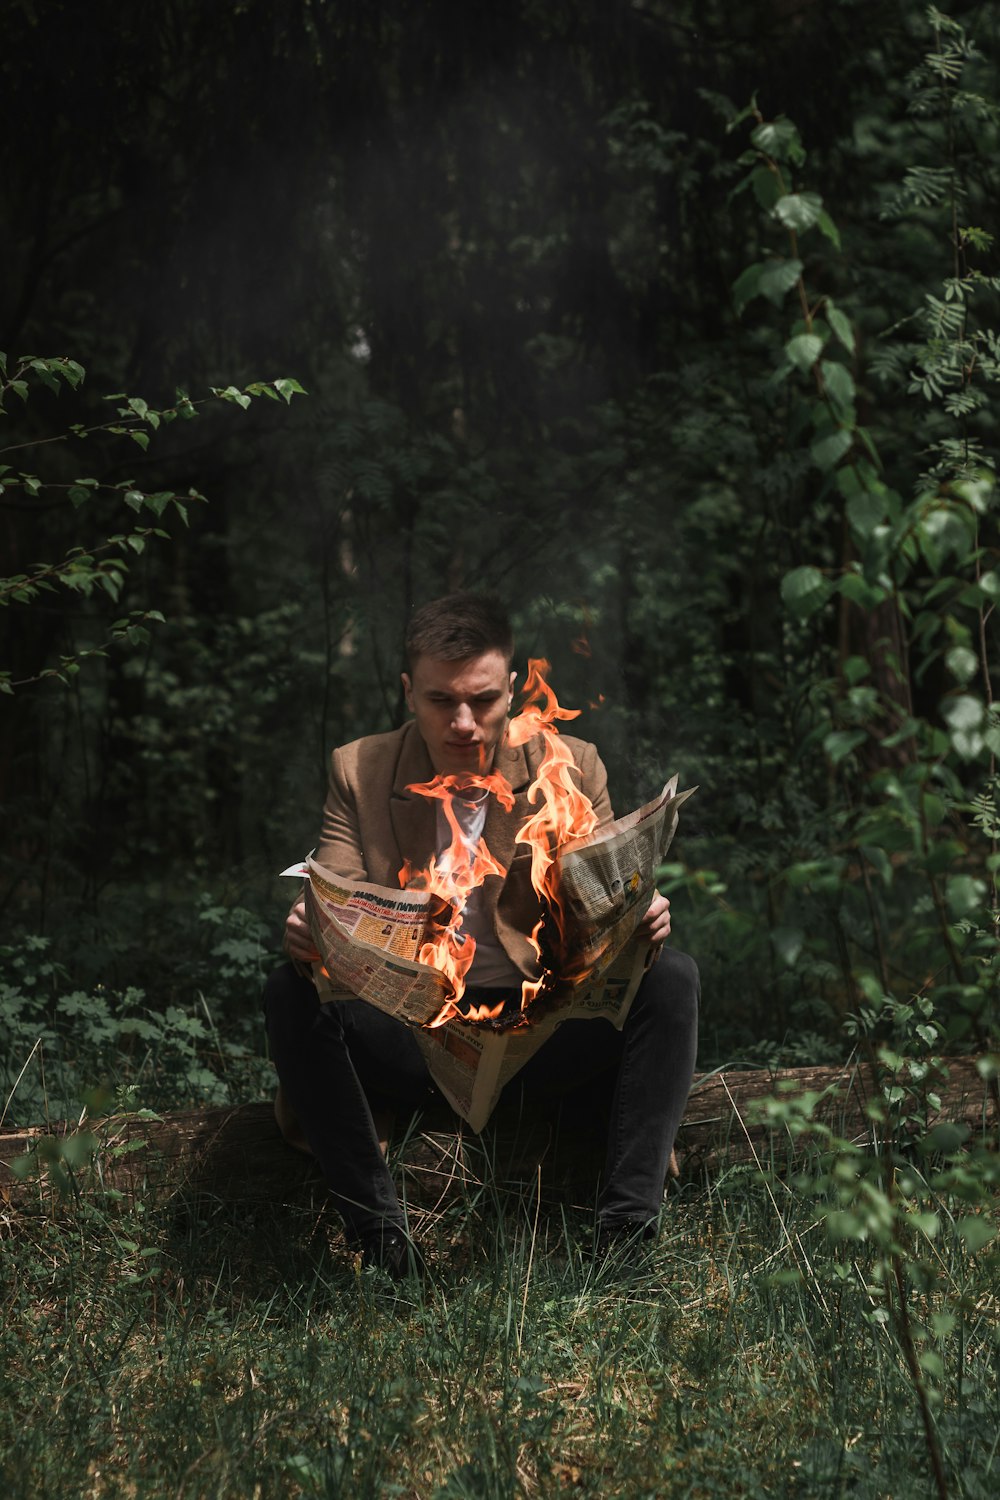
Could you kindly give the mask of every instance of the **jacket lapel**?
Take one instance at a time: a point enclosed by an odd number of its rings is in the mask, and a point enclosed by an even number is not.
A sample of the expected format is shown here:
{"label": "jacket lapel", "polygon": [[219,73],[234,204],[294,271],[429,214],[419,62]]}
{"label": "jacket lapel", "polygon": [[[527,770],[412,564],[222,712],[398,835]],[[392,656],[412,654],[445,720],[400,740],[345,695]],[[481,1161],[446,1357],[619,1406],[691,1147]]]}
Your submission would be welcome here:
{"label": "jacket lapel", "polygon": [[403,739],[390,798],[390,817],[397,848],[398,868],[402,867],[405,853],[413,870],[424,869],[436,850],[436,801],[407,791],[407,785],[425,783],[435,775],[425,744],[414,723],[410,723]]}

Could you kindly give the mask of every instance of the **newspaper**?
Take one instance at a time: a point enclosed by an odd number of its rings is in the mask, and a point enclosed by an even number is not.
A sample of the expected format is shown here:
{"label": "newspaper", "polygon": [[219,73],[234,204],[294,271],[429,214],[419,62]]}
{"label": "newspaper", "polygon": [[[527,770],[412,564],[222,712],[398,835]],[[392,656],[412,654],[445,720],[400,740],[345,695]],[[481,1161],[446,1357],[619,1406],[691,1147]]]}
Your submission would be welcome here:
{"label": "newspaper", "polygon": [[456,1018],[431,1026],[452,995],[446,976],[415,958],[436,915],[436,899],[426,892],[390,889],[343,879],[311,858],[283,873],[306,876],[306,913],[321,961],[312,967],[321,1000],[360,998],[412,1026],[434,1081],[459,1115],[478,1133],[485,1125],[504,1086],[565,1020],[604,1017],[620,1030],[642,977],[656,952],[636,933],[655,891],[655,876],[673,837],[680,807],[694,789],[678,794],[676,776],[651,803],[558,850],[556,860],[559,913],[545,912],[541,936],[542,983],[537,996],[522,1012],[519,1003],[495,1020],[483,1022]]}

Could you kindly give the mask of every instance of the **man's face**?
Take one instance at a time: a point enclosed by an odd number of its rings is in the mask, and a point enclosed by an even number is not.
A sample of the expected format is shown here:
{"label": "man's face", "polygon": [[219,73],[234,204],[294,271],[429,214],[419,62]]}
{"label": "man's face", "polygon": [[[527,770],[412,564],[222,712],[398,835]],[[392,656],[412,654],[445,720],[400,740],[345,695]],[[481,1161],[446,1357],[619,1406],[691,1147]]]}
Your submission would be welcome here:
{"label": "man's face", "polygon": [[504,732],[516,677],[501,650],[492,650],[476,656],[449,661],[425,655],[418,657],[411,673],[401,674],[407,702],[428,749],[433,766],[439,774],[485,773],[491,771],[495,752]]}

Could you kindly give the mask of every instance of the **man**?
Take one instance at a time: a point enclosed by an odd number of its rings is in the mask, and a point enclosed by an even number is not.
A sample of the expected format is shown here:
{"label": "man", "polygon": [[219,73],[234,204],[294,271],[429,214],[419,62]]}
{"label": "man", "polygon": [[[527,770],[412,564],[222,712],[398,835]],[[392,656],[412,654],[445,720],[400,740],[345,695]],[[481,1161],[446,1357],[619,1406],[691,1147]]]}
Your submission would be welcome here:
{"label": "man", "polygon": [[[419,872],[452,841],[440,803],[407,790],[434,777],[503,773],[515,795],[514,809],[506,812],[490,791],[471,790],[455,804],[470,849],[481,839],[507,875],[490,875],[467,900],[462,928],[477,942],[465,994],[475,1004],[519,996],[523,978],[537,978],[536,957],[529,940],[541,911],[530,881],[530,853],[514,839],[532,809],[526,797],[544,750],[540,735],[515,748],[506,737],[516,678],[510,622],[497,600],[454,593],[417,611],[406,636],[408,667],[401,680],[413,719],[398,731],[363,738],[334,751],[316,861],[345,877],[395,887],[404,866]],[[371,1106],[390,1100],[420,1107],[438,1095],[410,1028],[359,999],[322,1005],[302,967],[318,958],[300,899],[286,919],[285,948],[293,962],[272,974],[264,991],[268,1031],[282,1092],[324,1174],[351,1241],[361,1249],[363,1262],[401,1275],[413,1261],[402,1212],[380,1146]],[[604,1175],[597,1207],[599,1246],[651,1236],[660,1208],[668,1162],[694,1070],[699,978],[691,958],[665,947],[641,983],[621,1033],[603,1019],[565,1022],[507,1086],[530,1102],[613,1070],[615,1077]],[[581,786],[602,824],[612,818],[605,770],[592,744],[563,735]],[[670,934],[669,901],[654,895],[640,932],[653,946]]]}

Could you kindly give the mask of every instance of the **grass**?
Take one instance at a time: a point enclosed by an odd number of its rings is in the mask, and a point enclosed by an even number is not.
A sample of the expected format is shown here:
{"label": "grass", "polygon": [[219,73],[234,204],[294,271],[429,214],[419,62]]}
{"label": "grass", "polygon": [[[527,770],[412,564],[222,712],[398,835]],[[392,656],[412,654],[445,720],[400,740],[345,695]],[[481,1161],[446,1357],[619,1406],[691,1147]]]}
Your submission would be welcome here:
{"label": "grass", "polygon": [[[769,1192],[745,1170],[673,1192],[650,1260],[629,1277],[592,1261],[587,1216],[489,1183],[462,1183],[418,1225],[431,1267],[426,1282],[394,1290],[377,1275],[358,1272],[330,1216],[194,1197],[130,1203],[92,1191],[37,1212],[8,1211],[0,1226],[0,1492],[10,1500],[49,1497],[417,1497],[421,1500],[506,1500],[513,1496],[794,1496],[911,1497],[934,1493],[917,1405],[867,1246],[831,1247],[808,1196]],[[935,1344],[941,1372],[928,1381],[951,1493],[974,1500],[995,1493],[1000,1475],[995,1286],[992,1274],[946,1230],[936,1245],[943,1269],[938,1290],[912,1294],[949,1310]]]}

